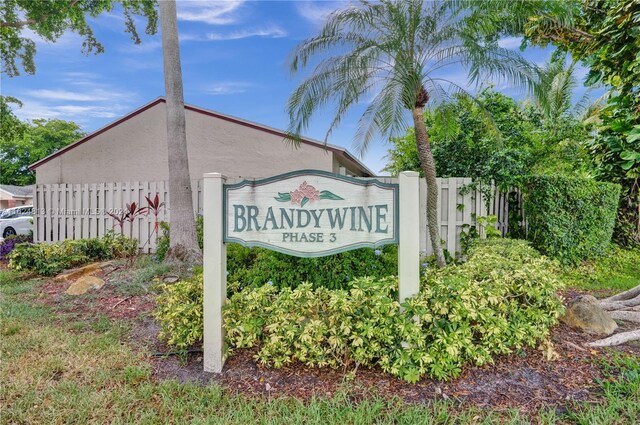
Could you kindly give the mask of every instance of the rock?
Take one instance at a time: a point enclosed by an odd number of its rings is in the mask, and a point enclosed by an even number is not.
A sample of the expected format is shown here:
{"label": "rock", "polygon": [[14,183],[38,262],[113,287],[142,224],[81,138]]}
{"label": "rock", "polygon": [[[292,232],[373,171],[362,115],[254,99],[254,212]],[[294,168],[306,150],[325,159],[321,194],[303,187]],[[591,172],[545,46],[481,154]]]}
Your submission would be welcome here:
{"label": "rock", "polygon": [[81,295],[86,293],[91,289],[99,289],[106,284],[104,280],[98,277],[91,275],[86,275],[81,277],[72,284],[70,286],[66,291],[67,295]]}
{"label": "rock", "polygon": [[54,278],[54,282],[67,282],[75,280],[83,276],[89,275],[94,273],[106,267],[111,265],[111,262],[95,262],[97,263],[92,263],[85,266],[68,271],[60,274]]}
{"label": "rock", "polygon": [[565,314],[560,320],[572,327],[580,329],[589,333],[604,335],[610,335],[618,328],[616,323],[607,312],[600,307],[597,299],[590,295],[584,295],[576,298],[568,304]]}
{"label": "rock", "polygon": [[163,282],[166,283],[174,283],[178,281],[179,280],[179,276],[173,275],[168,275],[163,278]]}

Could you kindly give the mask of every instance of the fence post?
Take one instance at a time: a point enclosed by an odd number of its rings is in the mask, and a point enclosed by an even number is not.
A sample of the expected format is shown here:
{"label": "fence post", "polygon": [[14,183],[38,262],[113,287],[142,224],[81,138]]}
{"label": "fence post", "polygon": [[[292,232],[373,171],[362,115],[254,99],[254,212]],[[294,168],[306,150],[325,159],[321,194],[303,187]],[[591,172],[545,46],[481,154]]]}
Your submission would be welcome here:
{"label": "fence post", "polygon": [[399,246],[398,253],[399,275],[399,298],[401,302],[419,292],[420,231],[418,227],[420,222],[419,173],[411,171],[407,171],[399,173]]}
{"label": "fence post", "polygon": [[226,246],[223,241],[223,185],[226,178],[219,173],[204,173],[203,196],[203,294],[204,328],[203,332],[204,372],[221,373],[224,365],[224,336],[222,312],[222,308],[226,299]]}

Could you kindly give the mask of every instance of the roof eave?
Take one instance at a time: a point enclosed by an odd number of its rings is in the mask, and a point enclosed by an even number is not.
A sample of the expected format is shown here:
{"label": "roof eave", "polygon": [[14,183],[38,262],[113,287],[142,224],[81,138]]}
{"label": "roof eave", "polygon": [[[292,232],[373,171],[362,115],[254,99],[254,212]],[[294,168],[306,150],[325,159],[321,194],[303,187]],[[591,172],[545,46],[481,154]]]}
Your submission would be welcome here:
{"label": "roof eave", "polygon": [[[118,119],[53,153],[29,166],[29,170],[34,170],[45,163],[85,142],[133,117],[146,110],[160,103],[166,102],[165,98],[161,96]],[[185,104],[185,109],[211,116],[270,133],[286,138],[286,132],[261,124],[228,115],[189,104]],[[373,172],[347,150],[341,147],[333,145],[305,137],[301,137],[301,142],[307,144],[326,149],[345,156],[359,168],[363,173],[369,176],[375,176]]]}

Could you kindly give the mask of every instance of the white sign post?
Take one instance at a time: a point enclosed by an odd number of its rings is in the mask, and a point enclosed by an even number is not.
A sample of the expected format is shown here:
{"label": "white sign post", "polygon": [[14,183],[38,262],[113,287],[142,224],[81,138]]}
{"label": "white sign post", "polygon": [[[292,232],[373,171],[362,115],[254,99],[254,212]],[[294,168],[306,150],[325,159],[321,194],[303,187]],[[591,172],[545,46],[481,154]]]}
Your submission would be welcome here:
{"label": "white sign post", "polygon": [[226,242],[233,242],[248,246],[259,246],[299,257],[319,257],[364,247],[378,247],[386,244],[399,243],[399,286],[400,302],[419,292],[419,175],[413,171],[400,173],[399,185],[386,183],[373,179],[358,179],[316,170],[304,170],[264,179],[224,185],[225,178],[219,173],[204,174],[204,233],[204,371],[220,373],[224,365],[224,336],[222,310],[226,297]]}
{"label": "white sign post", "polygon": [[419,237],[420,233],[419,228],[419,173],[410,171],[406,171],[399,174],[400,197],[399,215],[400,225],[400,234],[398,250],[399,301],[401,302],[419,292],[420,242]]}
{"label": "white sign post", "polygon": [[204,313],[203,348],[204,372],[221,373],[224,365],[224,333],[222,313],[222,308],[226,299],[226,246],[223,240],[223,217],[221,205],[223,204],[223,189],[225,177],[219,173],[205,173],[203,181],[203,199],[204,203],[203,218],[203,301]]}

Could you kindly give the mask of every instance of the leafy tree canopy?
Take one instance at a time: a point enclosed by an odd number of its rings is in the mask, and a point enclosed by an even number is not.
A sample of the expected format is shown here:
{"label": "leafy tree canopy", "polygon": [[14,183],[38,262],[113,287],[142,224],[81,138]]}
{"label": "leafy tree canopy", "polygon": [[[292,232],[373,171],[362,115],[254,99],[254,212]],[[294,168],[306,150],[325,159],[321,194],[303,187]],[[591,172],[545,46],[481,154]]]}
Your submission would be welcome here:
{"label": "leafy tree canopy", "polygon": [[525,29],[527,37],[533,42],[542,45],[552,43],[558,47],[571,53],[575,59],[584,61],[590,69],[586,84],[594,85],[603,83],[611,88],[607,105],[600,113],[601,122],[596,136],[590,143],[590,150],[597,176],[601,179],[621,183],[623,190],[615,238],[622,244],[640,246],[640,53],[640,3],[636,0],[584,0],[571,10],[568,18],[561,21],[551,14],[531,18]]}
{"label": "leafy tree canopy", "polygon": [[0,96],[0,160],[2,164],[0,171],[0,184],[27,185],[35,183],[35,176],[33,172],[29,171],[28,166],[85,135],[77,123],[55,119],[48,120],[42,119],[37,119],[32,122],[22,121],[16,117],[11,108],[10,103],[21,105],[17,99]]}
{"label": "leafy tree canopy", "polygon": [[[472,176],[482,180],[495,180],[497,184],[507,187],[515,184],[518,178],[528,173],[579,174],[586,172],[588,161],[585,148],[580,144],[588,137],[587,128],[570,115],[551,121],[545,119],[543,112],[531,102],[520,104],[510,98],[487,87],[475,100],[461,94],[453,102],[425,112],[425,121],[430,131],[436,168],[440,177],[461,177]],[[409,129],[404,136],[391,139],[393,146],[388,155],[389,162],[385,170],[393,174],[406,170],[420,171],[413,129]]]}
{"label": "leafy tree canopy", "polygon": [[36,43],[24,34],[27,29],[49,42],[54,42],[67,31],[75,32],[83,38],[82,52],[87,55],[92,52],[97,54],[104,52],[104,47],[96,38],[86,18],[95,17],[104,12],[111,12],[116,4],[121,4],[125,20],[125,30],[136,44],[141,42],[133,17],[135,15],[145,16],[147,20],[145,31],[148,34],[156,34],[157,22],[156,0],[3,0],[0,4],[0,55],[2,59],[2,71],[11,77],[20,75],[20,66],[28,74],[35,74],[34,58],[36,53]]}

